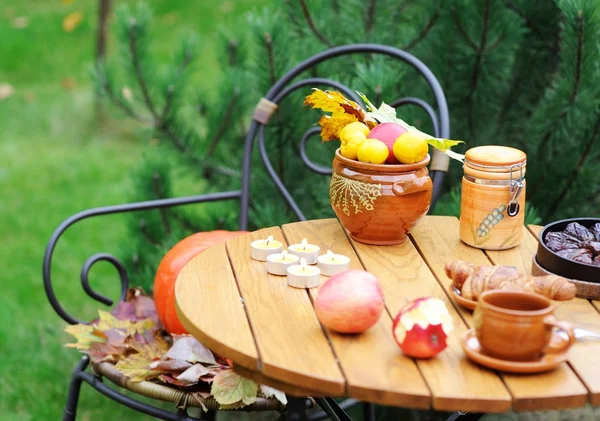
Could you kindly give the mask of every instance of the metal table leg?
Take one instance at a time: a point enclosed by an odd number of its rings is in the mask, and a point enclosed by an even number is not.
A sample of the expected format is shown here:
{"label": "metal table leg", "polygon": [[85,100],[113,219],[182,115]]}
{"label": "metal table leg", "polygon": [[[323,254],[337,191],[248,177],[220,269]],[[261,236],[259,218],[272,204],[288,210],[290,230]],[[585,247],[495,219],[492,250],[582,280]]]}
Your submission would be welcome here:
{"label": "metal table leg", "polygon": [[448,418],[447,421],[477,421],[486,415],[483,413],[476,413],[457,411]]}

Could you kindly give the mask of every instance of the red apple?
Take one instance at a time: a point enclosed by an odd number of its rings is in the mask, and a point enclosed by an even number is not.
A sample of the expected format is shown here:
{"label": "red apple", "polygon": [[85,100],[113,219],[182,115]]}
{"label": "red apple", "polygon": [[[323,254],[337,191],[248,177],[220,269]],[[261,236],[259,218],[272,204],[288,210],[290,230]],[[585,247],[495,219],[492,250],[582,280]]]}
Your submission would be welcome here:
{"label": "red apple", "polygon": [[315,308],[318,318],[325,327],[341,333],[362,333],[378,322],[384,308],[384,300],[381,287],[376,277],[368,272],[360,270],[349,270],[333,276],[322,285],[315,301]]}
{"label": "red apple", "polygon": [[380,124],[376,126],[371,130],[367,136],[367,138],[377,139],[385,143],[389,149],[389,153],[388,157],[386,161],[387,164],[399,164],[399,162],[394,155],[393,150],[393,146],[398,137],[408,131],[405,128],[395,123],[386,122]]}
{"label": "red apple", "polygon": [[452,318],[444,302],[436,298],[419,298],[408,303],[401,309],[395,318],[393,325],[393,336],[404,353],[409,356],[417,358],[433,358],[447,347],[446,338],[453,328]]}

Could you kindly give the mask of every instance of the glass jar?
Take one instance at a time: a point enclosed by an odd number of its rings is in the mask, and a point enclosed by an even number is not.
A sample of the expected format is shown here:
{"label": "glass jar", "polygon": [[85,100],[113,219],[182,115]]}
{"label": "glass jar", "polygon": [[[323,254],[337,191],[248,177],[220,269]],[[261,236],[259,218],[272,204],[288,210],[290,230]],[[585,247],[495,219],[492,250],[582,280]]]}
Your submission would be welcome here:
{"label": "glass jar", "polygon": [[493,250],[503,250],[517,246],[522,239],[525,213],[525,190],[526,154],[522,151],[514,148],[501,146],[480,146],[468,150],[465,155],[464,167],[464,174],[462,181],[460,223],[460,237],[462,241],[471,246],[482,249]]}

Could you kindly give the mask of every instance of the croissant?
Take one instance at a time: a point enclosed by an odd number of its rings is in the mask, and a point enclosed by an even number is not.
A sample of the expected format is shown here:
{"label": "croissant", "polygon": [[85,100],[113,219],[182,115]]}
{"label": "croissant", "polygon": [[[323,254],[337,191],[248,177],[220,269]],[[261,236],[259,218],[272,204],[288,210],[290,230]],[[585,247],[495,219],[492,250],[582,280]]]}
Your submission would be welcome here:
{"label": "croissant", "polygon": [[576,287],[566,279],[555,275],[539,276],[522,275],[514,266],[476,266],[468,262],[457,260],[446,264],[445,268],[446,274],[452,281],[454,287],[458,289],[464,298],[477,301],[482,292],[493,289],[516,289],[538,293],[551,299],[560,301],[572,299],[576,294]]}

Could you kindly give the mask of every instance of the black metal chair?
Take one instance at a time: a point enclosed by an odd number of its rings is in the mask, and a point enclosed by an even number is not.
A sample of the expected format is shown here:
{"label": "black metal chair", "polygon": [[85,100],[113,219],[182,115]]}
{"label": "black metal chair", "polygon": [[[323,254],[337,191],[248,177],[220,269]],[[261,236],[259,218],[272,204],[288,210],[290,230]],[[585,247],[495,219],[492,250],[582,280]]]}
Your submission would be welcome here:
{"label": "black metal chair", "polygon": [[[355,54],[380,54],[398,59],[408,64],[418,71],[430,86],[436,101],[436,109],[420,99],[410,97],[397,99],[390,105],[397,106],[412,104],[423,108],[431,119],[436,137],[449,138],[449,117],[447,105],[441,86],[430,70],[420,61],[409,53],[392,47],[373,44],[354,44],[329,49],[300,63],[275,83],[257,105],[246,139],[243,160],[241,190],[230,191],[178,198],[132,203],[84,210],[68,218],[59,225],[53,233],[46,248],[43,264],[44,287],[50,303],[59,316],[68,323],[74,324],[82,322],[70,315],[58,301],[52,286],[51,267],[53,252],[60,237],[70,226],[81,220],[96,216],[227,200],[240,200],[240,229],[245,230],[248,226],[248,217],[251,198],[250,181],[253,149],[256,137],[262,160],[269,174],[285,200],[299,220],[306,220],[304,215],[273,168],[265,146],[265,128],[271,115],[276,112],[278,105],[291,93],[303,87],[325,85],[340,91],[360,104],[363,103],[352,90],[338,82],[327,79],[310,77],[294,81],[302,73],[325,61],[339,56]],[[101,382],[103,377],[121,386],[126,386],[126,381],[110,372],[88,372],[89,359],[85,356],[78,363],[73,373],[64,414],[64,420],[75,420],[80,387],[85,382],[101,393],[120,403],[140,412],[165,420],[178,421],[197,419],[188,416],[185,410],[170,412],[129,397]],[[311,419],[349,419],[343,410],[358,402],[354,400],[347,400],[339,405],[332,398],[298,399],[291,398],[287,408],[288,419],[306,419],[307,403],[316,402],[323,410],[313,415]],[[96,301],[109,306],[113,304],[112,300],[93,290],[88,281],[88,273],[95,262],[106,261],[113,265],[119,274],[121,285],[120,301],[125,298],[129,283],[125,267],[115,256],[105,253],[91,255],[84,264],[81,273],[81,283],[85,292]],[[446,155],[436,150],[433,155],[430,171],[434,186],[431,210],[438,199],[449,160]],[[301,157],[308,168],[317,173],[327,175],[331,173],[331,169],[317,165],[308,158],[306,147],[308,139],[319,132],[319,128],[310,128],[300,141]],[[365,419],[374,419],[373,405],[365,404]],[[276,409],[264,403],[253,409]],[[183,397],[178,394],[174,400],[170,394],[170,401],[182,401]],[[462,416],[462,413],[455,413],[452,419]],[[142,394],[143,390],[135,390]]]}

